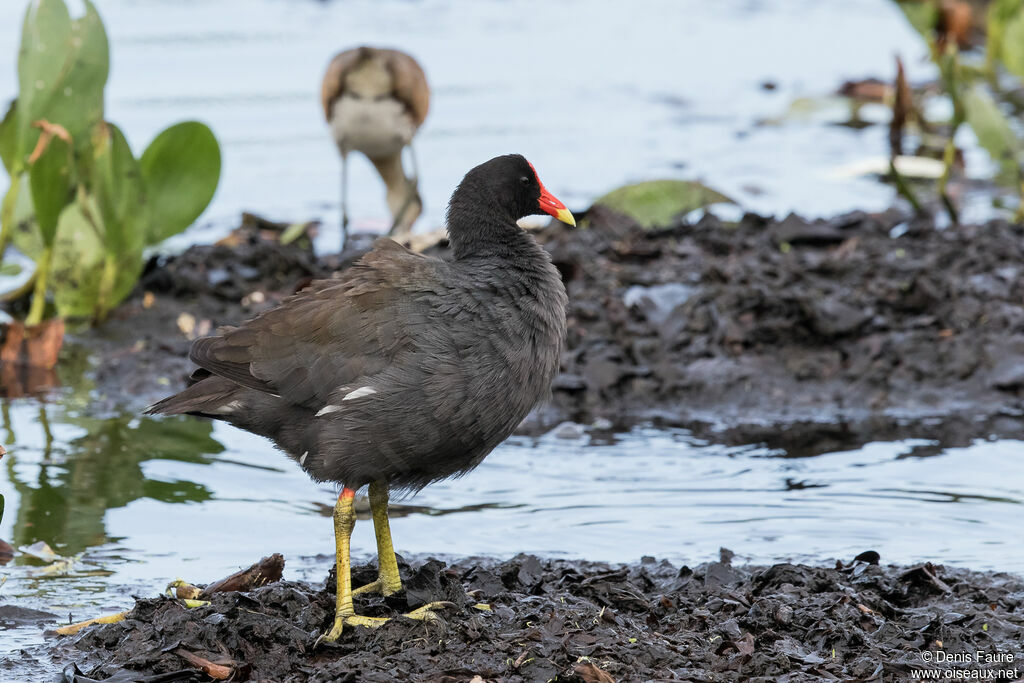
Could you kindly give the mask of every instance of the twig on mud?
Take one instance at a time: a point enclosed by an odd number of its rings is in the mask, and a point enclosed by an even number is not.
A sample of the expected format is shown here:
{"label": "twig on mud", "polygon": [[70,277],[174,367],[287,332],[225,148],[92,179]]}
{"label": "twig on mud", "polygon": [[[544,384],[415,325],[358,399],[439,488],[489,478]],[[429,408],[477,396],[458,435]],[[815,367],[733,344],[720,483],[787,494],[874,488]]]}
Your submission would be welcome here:
{"label": "twig on mud", "polygon": [[942,592],[948,594],[952,594],[952,588],[938,577],[935,572],[934,567],[931,562],[911,568],[900,575],[900,579],[906,581],[922,577],[930,584]]}
{"label": "twig on mud", "polygon": [[191,665],[200,668],[207,675],[216,680],[225,680],[231,677],[234,671],[233,667],[216,664],[196,654],[179,647],[174,650],[174,653],[186,660]]}
{"label": "twig on mud", "polygon": [[275,553],[244,569],[212,583],[201,589],[181,579],[176,579],[167,586],[167,594],[180,599],[202,599],[210,597],[213,593],[224,592],[243,592],[278,581],[282,578],[285,561],[281,553]]}

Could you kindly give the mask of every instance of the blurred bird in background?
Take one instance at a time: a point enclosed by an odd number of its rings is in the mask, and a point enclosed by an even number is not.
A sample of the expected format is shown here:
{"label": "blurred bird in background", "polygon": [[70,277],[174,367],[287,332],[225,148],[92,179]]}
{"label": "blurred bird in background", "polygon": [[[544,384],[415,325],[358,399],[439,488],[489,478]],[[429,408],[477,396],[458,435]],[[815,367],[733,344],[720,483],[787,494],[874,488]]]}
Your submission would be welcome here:
{"label": "blurred bird in background", "polygon": [[[418,191],[418,169],[411,142],[428,113],[430,93],[424,72],[414,57],[397,50],[362,46],[341,52],[331,60],[322,83],[322,103],[326,120],[342,158],[341,223],[343,240],[347,241],[349,217],[347,211],[348,154],[353,151],[361,152],[370,159],[386,185],[386,201],[393,218],[389,235],[399,238],[407,236],[422,211],[422,201]],[[406,174],[402,158],[406,146],[410,151],[412,174]]]}

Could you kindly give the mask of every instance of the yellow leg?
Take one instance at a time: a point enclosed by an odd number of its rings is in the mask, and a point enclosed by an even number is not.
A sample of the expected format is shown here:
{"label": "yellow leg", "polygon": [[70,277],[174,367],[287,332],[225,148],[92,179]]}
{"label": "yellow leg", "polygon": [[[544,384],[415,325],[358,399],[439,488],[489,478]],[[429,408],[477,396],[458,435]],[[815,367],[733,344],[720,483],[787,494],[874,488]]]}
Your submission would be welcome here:
{"label": "yellow leg", "polygon": [[353,501],[355,491],[344,487],[335,504],[333,516],[336,546],[336,604],[334,624],[329,632],[321,636],[321,640],[334,641],[342,634],[346,616],[354,615],[352,599],[350,563],[350,539],[356,518]]}
{"label": "yellow leg", "polygon": [[[344,487],[335,505],[333,516],[336,542],[336,601],[335,618],[331,630],[318,639],[317,644],[321,641],[336,641],[341,635],[345,625],[375,628],[387,622],[388,618],[355,615],[353,604],[353,592],[351,588],[350,539],[356,517],[353,502],[355,491]],[[432,602],[404,615],[409,618],[428,621],[439,618],[431,611],[452,605],[447,602]],[[393,576],[398,579],[397,563],[391,546],[390,534],[387,530],[387,491],[386,486],[377,486],[378,493],[383,489],[384,500],[383,511],[383,519]],[[378,517],[379,504],[373,508],[375,523]],[[373,495],[371,491],[371,505],[373,505]],[[378,544],[381,536],[378,532]],[[399,590],[401,585],[399,578],[398,582]]]}
{"label": "yellow leg", "polygon": [[387,482],[383,481],[379,481],[369,484],[369,499],[373,518],[377,547],[379,571],[377,580],[371,583],[355,589],[354,594],[378,592],[386,596],[399,592],[402,588],[402,584],[395,554],[390,530],[388,514],[388,505],[389,499]]}

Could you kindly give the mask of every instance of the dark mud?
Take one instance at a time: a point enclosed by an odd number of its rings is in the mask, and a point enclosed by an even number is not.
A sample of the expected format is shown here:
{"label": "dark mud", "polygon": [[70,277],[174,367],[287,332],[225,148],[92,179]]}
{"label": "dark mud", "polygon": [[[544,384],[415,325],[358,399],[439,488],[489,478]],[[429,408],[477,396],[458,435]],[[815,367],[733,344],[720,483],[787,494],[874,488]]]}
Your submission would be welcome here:
{"label": "dark mud", "polygon": [[[67,680],[209,680],[186,662],[182,651],[231,668],[235,680],[310,681],[580,681],[584,682],[686,680],[718,681],[909,680],[914,669],[1017,670],[1009,679],[1016,680],[1024,669],[1024,581],[1017,577],[940,567],[882,567],[861,561],[826,569],[780,563],[771,567],[733,567],[725,550],[721,561],[691,568],[649,558],[631,566],[543,560],[523,555],[502,563],[475,558],[450,565],[434,560],[403,570],[407,591],[392,598],[357,598],[358,613],[390,617],[434,599],[452,601],[439,622],[425,623],[397,618],[377,630],[350,627],[336,644],[314,649],[315,639],[333,619],[333,579],[324,587],[283,581],[246,593],[217,594],[209,606],[186,609],[170,598],[139,600],[124,623],[96,626],[55,645],[59,658],[76,661],[82,675],[68,675]],[[1001,664],[937,662],[943,655],[982,652],[1004,659]],[[368,566],[355,570],[355,584],[375,579],[375,570]]]}
{"label": "dark mud", "polygon": [[[1024,424],[1024,228],[1000,221],[938,230],[925,220],[909,221],[898,213],[854,214],[812,223],[794,216],[778,221],[748,214],[735,226],[713,218],[647,231],[599,207],[588,212],[589,228],[571,231],[555,224],[538,234],[564,276],[570,296],[568,344],[550,404],[537,411],[527,427],[535,431],[569,419],[588,423],[600,418],[621,426],[643,419],[716,431],[720,439],[818,451],[879,438],[914,435],[954,443],[995,434],[1016,435]],[[179,256],[152,261],[136,293],[105,326],[73,339],[92,359],[102,408],[134,410],[180,386],[189,369],[186,357],[190,336],[249,317],[281,300],[314,277],[327,277],[349,265],[372,241],[366,237],[343,255],[316,260],[308,250],[264,240],[253,230],[232,246],[196,246]],[[182,332],[181,315],[195,317],[195,328]],[[429,250],[444,257],[443,244]]]}
{"label": "dark mud", "polygon": [[677,423],[703,422],[731,430],[736,441],[778,440],[779,424],[800,427],[786,431],[792,448],[805,438],[856,442],[902,432],[907,421],[921,424],[935,436],[964,438],[996,432],[1019,433],[1024,377],[1024,228],[999,221],[938,231],[928,221],[907,222],[898,214],[852,214],[827,221],[808,222],[794,216],[776,222],[749,214],[733,228],[710,216],[699,222],[647,233],[613,215],[591,213],[592,229],[550,236],[547,245],[566,276],[570,293],[569,347],[554,402],[565,409],[610,417],[625,413],[655,415]]}

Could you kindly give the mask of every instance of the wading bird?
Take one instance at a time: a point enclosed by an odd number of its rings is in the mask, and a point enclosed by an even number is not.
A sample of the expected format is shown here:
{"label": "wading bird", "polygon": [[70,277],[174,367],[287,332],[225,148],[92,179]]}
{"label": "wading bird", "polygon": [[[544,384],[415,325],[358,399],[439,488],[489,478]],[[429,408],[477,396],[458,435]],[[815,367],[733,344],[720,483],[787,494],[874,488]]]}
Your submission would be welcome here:
{"label": "wading bird", "polygon": [[[566,322],[566,293],[558,272],[542,247],[516,223],[523,216],[544,212],[575,226],[571,212],[544,188],[532,165],[520,155],[499,156],[470,170],[450,198],[447,224],[452,260],[446,261],[417,254],[389,239],[378,240],[374,249],[336,279],[318,281],[257,318],[194,342],[189,356],[199,367],[187,389],[150,407],[148,413],[198,415],[219,419],[272,440],[315,480],[337,482],[342,488],[334,509],[337,578],[335,619],[324,639],[337,640],[345,625],[377,626],[387,620],[355,614],[352,594],[374,591],[389,595],[402,589],[388,522],[389,490],[417,491],[431,482],[468,472],[510,434],[547,391],[558,369]],[[349,556],[355,490],[368,485],[377,544],[379,572],[377,581],[352,591]],[[406,615],[418,619],[433,618],[433,602]]]}
{"label": "wading bird", "polygon": [[[341,52],[331,60],[322,83],[322,104],[325,116],[342,159],[341,200],[341,221],[343,240],[347,239],[349,219],[347,209],[348,159],[349,152],[357,151],[367,155],[386,185],[386,201],[392,216],[391,236],[405,237],[422,211],[422,202],[418,190],[418,170],[411,142],[428,113],[430,93],[423,70],[414,58],[398,50],[362,46]],[[414,171],[408,176],[403,168],[402,153],[407,146]]]}

